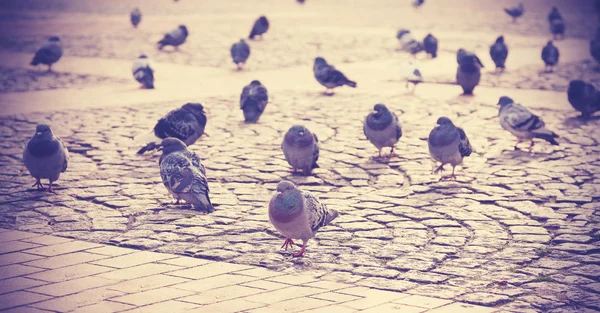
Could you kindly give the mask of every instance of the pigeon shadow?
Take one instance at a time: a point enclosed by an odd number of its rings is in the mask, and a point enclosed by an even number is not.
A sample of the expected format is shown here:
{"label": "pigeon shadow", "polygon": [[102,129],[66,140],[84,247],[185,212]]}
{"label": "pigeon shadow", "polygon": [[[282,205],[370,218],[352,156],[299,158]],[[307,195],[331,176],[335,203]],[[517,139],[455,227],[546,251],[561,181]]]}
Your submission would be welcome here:
{"label": "pigeon shadow", "polygon": [[594,121],[600,120],[600,115],[596,115],[588,117],[585,117],[581,115],[578,116],[570,117],[564,120],[563,123],[566,126],[572,127],[576,127],[581,126]]}
{"label": "pigeon shadow", "polygon": [[529,149],[516,149],[514,150],[503,150],[500,154],[495,157],[495,159],[502,160],[516,160],[514,159],[520,160],[526,162],[539,159],[548,157],[553,153],[545,153],[539,152],[529,151]]}

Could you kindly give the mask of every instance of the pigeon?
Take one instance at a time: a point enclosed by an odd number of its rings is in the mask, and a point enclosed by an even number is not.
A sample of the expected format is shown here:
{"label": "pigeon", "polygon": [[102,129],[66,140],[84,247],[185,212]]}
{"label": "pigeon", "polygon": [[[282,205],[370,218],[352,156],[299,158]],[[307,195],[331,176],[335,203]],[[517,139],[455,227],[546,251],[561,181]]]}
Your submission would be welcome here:
{"label": "pigeon", "polygon": [[430,55],[432,59],[437,57],[438,44],[438,40],[432,34],[428,34],[424,39],[423,41],[423,45],[426,53]]}
{"label": "pigeon", "polygon": [[135,8],[131,11],[130,16],[131,23],[135,29],[138,25],[141,21],[142,17],[141,11],[138,9],[140,8]]}
{"label": "pigeon", "polygon": [[[164,139],[168,137],[173,137],[183,141],[187,146],[191,145],[204,134],[204,132],[207,122],[207,117],[204,111],[202,104],[198,103],[188,103],[179,108],[171,111],[161,118],[154,127],[154,135],[160,139]],[[158,145],[154,142],[150,142],[136,153],[141,154],[158,148]]]}
{"label": "pigeon", "polygon": [[513,22],[516,22],[517,18],[521,17],[522,16],[524,12],[524,8],[523,3],[519,3],[517,6],[509,8],[504,8],[505,12],[513,18]]}
{"label": "pigeon", "polygon": [[550,30],[553,35],[554,40],[555,39],[564,39],[564,35],[566,27],[563,19],[554,19],[550,21]]}
{"label": "pigeon", "polygon": [[414,66],[412,62],[409,62],[409,71],[407,76],[406,77],[406,88],[408,88],[410,83],[414,84],[413,85],[412,93],[414,93],[415,89],[418,84],[423,82],[423,78],[420,71]]}
{"label": "pigeon", "polygon": [[597,31],[596,35],[590,42],[590,52],[592,56],[596,61],[596,62],[600,63],[600,26]]}
{"label": "pigeon", "polygon": [[501,69],[499,70],[504,71],[505,67],[505,63],[508,55],[508,48],[504,41],[504,36],[499,36],[494,44],[490,48],[490,55],[496,66],[496,70]]}
{"label": "pigeon", "polygon": [[600,110],[600,92],[591,84],[585,82],[581,80],[572,80],[569,84],[567,93],[569,102],[576,110],[582,113],[581,118],[588,118],[595,112]]}
{"label": "pigeon", "polygon": [[169,137],[162,140],[160,147],[162,154],[159,160],[160,172],[161,178],[164,185],[171,195],[177,200],[176,205],[182,199],[188,203],[193,205],[195,209],[202,210],[208,213],[213,212],[214,208],[210,200],[209,193],[209,188],[206,176],[205,168],[200,159],[195,153],[188,150],[184,142],[176,138]]}
{"label": "pigeon", "polygon": [[499,100],[498,105],[500,105],[499,116],[500,126],[517,137],[517,142],[513,149],[518,150],[518,144],[525,140],[530,140],[531,142],[529,149],[531,150],[534,145],[533,139],[536,138],[542,139],[547,141],[553,145],[559,145],[559,143],[554,139],[560,137],[553,132],[545,128],[545,124],[541,118],[531,112],[523,106],[514,102],[512,99],[506,96],[502,96]]}
{"label": "pigeon", "polygon": [[441,117],[437,119],[437,124],[430,133],[428,139],[429,152],[434,161],[441,162],[441,165],[435,169],[434,174],[444,170],[443,166],[446,164],[451,164],[453,168],[450,176],[440,178],[442,179],[449,178],[456,179],[454,171],[456,166],[462,163],[464,157],[468,157],[472,152],[472,148],[464,130],[458,127],[456,127],[450,119],[446,117]]}
{"label": "pigeon", "polygon": [[300,4],[304,4],[305,2],[305,0],[295,0]]}
{"label": "pigeon", "polygon": [[267,32],[269,28],[269,23],[266,17],[264,16],[260,16],[255,22],[249,36],[249,39],[254,40],[255,36],[260,36],[261,40],[263,39],[263,34]]}
{"label": "pigeon", "polygon": [[554,5],[548,15],[548,21],[551,22],[554,20],[558,19],[563,20],[562,16],[559,11],[557,7],[555,6]]}
{"label": "pigeon", "polygon": [[132,71],[134,78],[140,83],[141,83],[144,88],[149,89],[154,89],[154,78],[153,71],[149,64],[148,59],[146,55],[142,54],[133,62]]}
{"label": "pigeon", "polygon": [[53,182],[59,179],[60,173],[65,172],[68,166],[69,158],[69,153],[62,140],[58,137],[54,135],[50,127],[44,124],[40,124],[36,126],[36,131],[32,138],[27,143],[23,153],[23,160],[26,167],[32,176],[36,179],[36,183],[31,187],[37,187],[39,191],[43,187],[41,180],[43,178],[49,179],[49,184],[48,191],[53,192],[52,187]]}
{"label": "pigeon", "polygon": [[331,65],[329,65],[325,59],[321,57],[316,57],[313,68],[315,78],[316,78],[319,83],[327,88],[325,94],[333,94],[332,89],[337,87],[346,85],[353,88],[357,86],[356,82],[350,80],[341,72]]}
{"label": "pigeon", "polygon": [[245,64],[247,60],[250,55],[250,46],[243,40],[245,39],[240,39],[240,41],[236,43],[233,44],[230,51],[231,52],[231,56],[238,69],[239,70],[243,69],[243,67]]}
{"label": "pigeon", "polygon": [[558,48],[553,45],[552,41],[548,41],[547,45],[543,48],[541,56],[543,61],[545,62],[546,69],[546,72],[551,72],[553,71],[553,67],[558,63],[560,55]]}
{"label": "pigeon", "polygon": [[382,158],[381,152],[383,147],[390,147],[391,149],[389,157],[394,156],[394,145],[398,142],[402,135],[401,125],[396,115],[392,112],[383,104],[376,104],[374,107],[374,111],[368,114],[365,118],[363,126],[363,130],[366,137],[379,151],[378,158]]}
{"label": "pigeon", "polygon": [[63,49],[60,40],[59,36],[53,36],[49,38],[47,43],[46,43],[36,51],[35,55],[30,64],[31,65],[36,66],[39,64],[43,64],[48,66],[48,72],[52,71],[52,64],[56,63],[61,57],[63,53]]}
{"label": "pigeon", "polygon": [[277,186],[277,194],[273,196],[269,203],[269,219],[273,226],[286,238],[282,247],[286,250],[294,245],[293,239],[301,239],[303,243],[301,250],[294,253],[294,257],[303,256],[306,251],[307,241],[314,237],[318,229],[331,223],[339,214],[336,210],[330,209],[311,193],[306,191],[299,190],[292,182],[283,180]]}
{"label": "pigeon", "polygon": [[425,0],[414,0],[412,4],[414,6],[412,7],[418,8],[422,5],[424,4]]}
{"label": "pigeon", "polygon": [[246,123],[256,123],[265,109],[267,105],[268,101],[268,93],[266,88],[257,80],[253,80],[251,83],[243,88],[240,98],[240,107],[244,115],[244,119]]}
{"label": "pigeon", "polygon": [[465,95],[472,95],[474,89],[479,83],[481,76],[481,68],[484,67],[480,60],[474,53],[468,52],[464,49],[460,49],[457,54],[458,67],[456,76],[457,82],[462,88]]}
{"label": "pigeon", "polygon": [[412,35],[409,30],[403,29],[398,31],[396,36],[399,41],[401,45],[401,49],[408,52],[414,56],[425,49],[423,44],[415,39]]}
{"label": "pigeon", "polygon": [[189,33],[187,28],[185,25],[181,25],[169,33],[165,34],[163,38],[158,42],[159,50],[162,50],[164,46],[173,46],[177,50],[179,46],[185,42]]}
{"label": "pigeon", "polygon": [[292,167],[292,172],[294,173],[299,169],[303,171],[305,175],[311,175],[312,169],[320,167],[317,164],[319,153],[319,143],[316,134],[311,133],[307,128],[301,125],[293,125],[285,135],[281,146],[286,160]]}

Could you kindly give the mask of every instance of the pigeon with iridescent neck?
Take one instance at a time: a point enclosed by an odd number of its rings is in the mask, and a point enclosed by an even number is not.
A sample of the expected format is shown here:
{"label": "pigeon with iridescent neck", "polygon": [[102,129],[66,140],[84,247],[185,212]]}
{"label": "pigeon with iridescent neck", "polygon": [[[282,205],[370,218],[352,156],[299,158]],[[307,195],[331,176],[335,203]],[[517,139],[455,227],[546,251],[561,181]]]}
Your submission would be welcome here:
{"label": "pigeon with iridescent neck", "polygon": [[312,169],[320,167],[317,164],[319,154],[319,144],[317,136],[309,131],[307,128],[301,125],[293,125],[285,135],[281,146],[286,160],[292,167],[294,173],[298,170],[303,171],[305,175],[311,175]]}
{"label": "pigeon with iridescent neck", "polygon": [[392,112],[383,104],[376,104],[374,107],[374,111],[368,114],[364,120],[363,129],[364,133],[367,138],[379,151],[378,158],[382,157],[381,152],[384,147],[391,147],[390,157],[394,156],[394,145],[398,142],[402,135],[401,125],[396,115]]}
{"label": "pigeon with iridescent neck", "polygon": [[472,148],[464,130],[458,127],[456,127],[450,119],[446,117],[440,117],[437,121],[437,125],[430,133],[428,139],[429,152],[433,159],[442,164],[433,173],[437,173],[444,170],[443,166],[449,163],[452,167],[452,172],[450,176],[441,177],[441,179],[449,178],[456,179],[454,171],[456,166],[461,164],[464,158],[470,156],[472,152]]}
{"label": "pigeon with iridescent neck", "polygon": [[39,190],[43,188],[41,179],[49,179],[49,184],[48,191],[53,192],[52,187],[53,182],[59,179],[61,173],[66,171],[69,160],[69,153],[62,140],[54,135],[50,127],[44,124],[40,124],[36,126],[36,132],[26,145],[23,155],[23,160],[26,167],[32,176],[36,179],[36,183],[32,186]]}

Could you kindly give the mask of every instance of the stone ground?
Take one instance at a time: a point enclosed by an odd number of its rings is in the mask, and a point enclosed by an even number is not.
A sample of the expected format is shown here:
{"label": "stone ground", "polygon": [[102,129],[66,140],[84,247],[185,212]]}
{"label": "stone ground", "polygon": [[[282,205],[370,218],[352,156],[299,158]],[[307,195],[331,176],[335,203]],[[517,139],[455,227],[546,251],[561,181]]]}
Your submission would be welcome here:
{"label": "stone ground", "polygon": [[[0,227],[54,235],[107,244],[297,273],[368,287],[453,300],[497,308],[510,312],[592,312],[600,310],[600,169],[598,119],[580,121],[568,103],[564,92],[570,79],[581,78],[600,84],[600,75],[587,49],[598,22],[589,1],[568,2],[533,0],[526,2],[526,15],[514,25],[501,9],[511,1],[453,1],[428,3],[416,12],[405,2],[357,0],[340,11],[341,1],[308,1],[303,7],[291,1],[212,1],[172,3],[168,1],[60,1],[25,0],[0,2],[0,107],[0,146]],[[188,101],[201,101],[209,111],[208,134],[190,148],[203,158],[216,211],[209,215],[173,205],[158,176],[157,155],[135,155],[158,117]],[[279,249],[283,240],[267,221],[266,204],[279,180],[290,179],[341,212],[341,216],[310,241],[306,257],[296,259]],[[55,196],[28,188],[33,182],[20,160],[23,147],[37,123],[49,123],[67,144],[72,155],[69,170],[60,178]],[[457,172],[458,181],[439,182],[428,154],[426,139],[438,116],[448,116],[465,129],[476,151]],[[534,109],[560,137],[560,147],[539,143],[530,152],[512,150],[515,140],[497,124],[497,98],[505,94]],[[398,157],[382,163],[371,160],[377,150],[363,137],[362,120],[375,103],[384,103],[399,115],[404,134],[398,146]],[[303,123],[322,140],[320,167],[311,177],[293,176],[279,148],[284,132],[295,123]],[[432,61],[420,55],[417,61],[426,81],[413,95],[404,90],[401,68],[409,57],[396,49],[395,31],[400,27],[410,28],[420,38],[431,32],[440,39],[440,56]],[[460,46],[476,51],[487,68],[474,97],[459,97],[460,88],[451,84],[456,69],[455,52]],[[567,39],[555,42],[561,51],[561,62],[553,74],[543,73],[540,49],[550,38],[545,17],[552,4],[558,4],[567,23]],[[264,12],[274,25],[263,41],[251,42],[252,54],[245,72],[235,72],[228,56],[229,45],[245,35],[254,19]],[[325,57],[359,83],[359,89],[338,89],[334,97],[325,97],[311,74],[311,62],[317,54]],[[254,79],[260,79],[269,90],[271,101],[258,125],[244,125],[239,106],[240,89]],[[57,73],[47,74],[27,66],[34,50],[48,35],[60,34],[66,54],[54,68]],[[157,90],[139,90],[130,73],[131,60],[144,51],[154,60]],[[157,52],[151,43],[184,20],[191,36],[180,52]],[[499,34],[504,35],[511,50],[505,74],[494,74],[487,49]],[[138,31],[129,28],[127,12],[137,4],[146,14]]]}

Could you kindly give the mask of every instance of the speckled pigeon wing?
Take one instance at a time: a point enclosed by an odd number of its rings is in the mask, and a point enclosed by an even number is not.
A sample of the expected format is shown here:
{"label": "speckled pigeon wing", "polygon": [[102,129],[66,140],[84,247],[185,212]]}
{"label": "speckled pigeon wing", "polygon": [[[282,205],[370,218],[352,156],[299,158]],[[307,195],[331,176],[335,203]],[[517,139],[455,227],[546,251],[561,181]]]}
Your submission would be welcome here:
{"label": "speckled pigeon wing", "polygon": [[195,131],[198,126],[198,121],[192,114],[181,109],[177,109],[177,110],[169,112],[166,116],[160,119],[154,128],[154,132],[156,136],[162,139],[169,137],[174,137],[184,141],[195,133]]}
{"label": "speckled pigeon wing", "polygon": [[304,200],[304,208],[308,217],[310,226],[314,234],[319,228],[320,228],[329,224],[338,214],[331,214],[325,204],[320,203],[320,202],[315,196],[308,192],[303,192]]}
{"label": "speckled pigeon wing", "polygon": [[459,141],[458,146],[460,154],[464,157],[469,156],[472,152],[472,148],[466,134],[462,128],[456,127],[458,128],[456,128],[459,134]]}
{"label": "speckled pigeon wing", "polygon": [[530,132],[544,127],[545,123],[536,115],[532,113],[526,108],[519,104],[513,103],[506,111],[504,115],[505,121],[514,129],[518,131],[525,132]]}
{"label": "speckled pigeon wing", "polygon": [[200,157],[194,152],[187,150],[184,152],[185,156],[189,158],[193,167],[197,169],[205,176],[206,176],[206,171],[204,166],[201,161]]}

